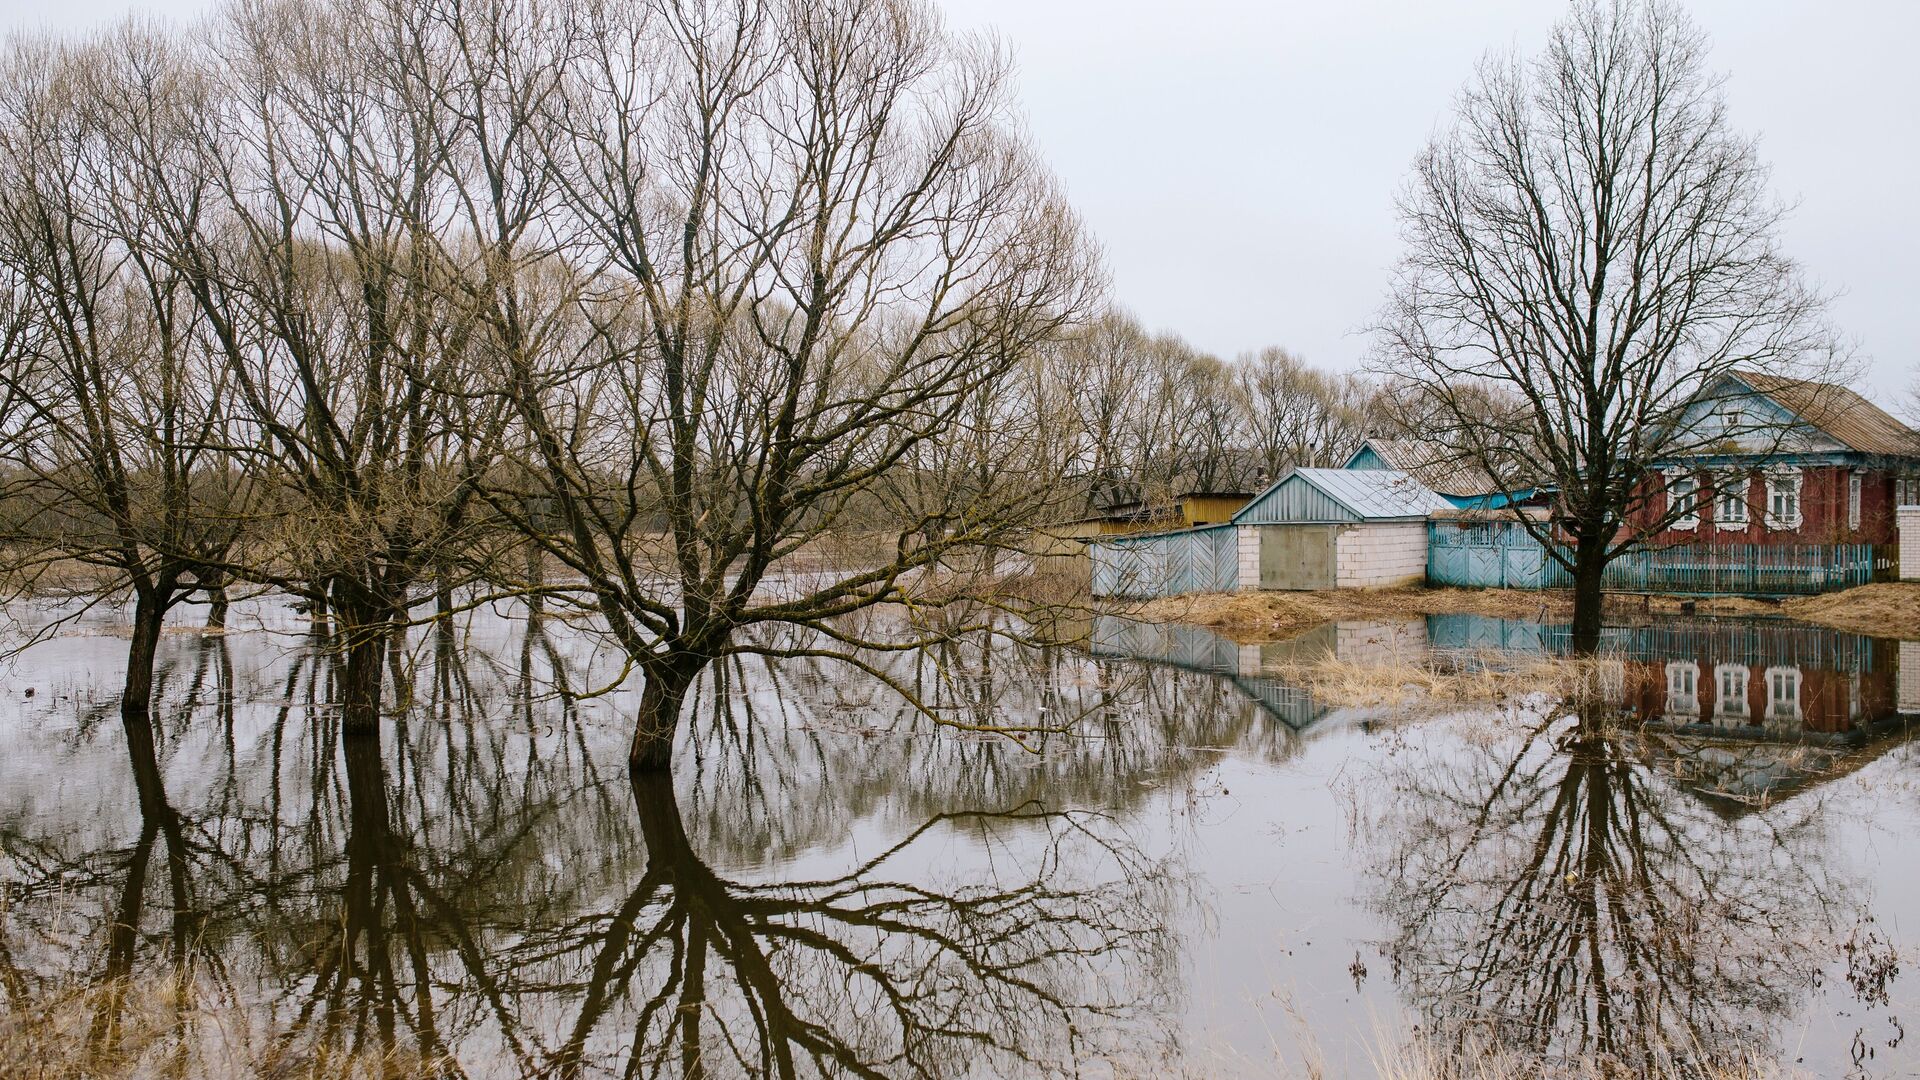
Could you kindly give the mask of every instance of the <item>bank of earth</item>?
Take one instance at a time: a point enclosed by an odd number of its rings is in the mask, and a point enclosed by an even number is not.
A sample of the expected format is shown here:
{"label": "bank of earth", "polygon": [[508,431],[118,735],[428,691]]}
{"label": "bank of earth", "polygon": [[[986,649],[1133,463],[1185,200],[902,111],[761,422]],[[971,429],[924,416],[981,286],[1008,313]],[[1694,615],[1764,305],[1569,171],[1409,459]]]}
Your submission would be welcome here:
{"label": "bank of earth", "polygon": [[[1248,592],[1197,594],[1116,606],[1115,613],[1152,622],[1198,624],[1241,643],[1282,640],[1326,621],[1390,621],[1439,614],[1468,614],[1558,622],[1572,617],[1571,592],[1417,588],[1353,589],[1310,592]],[[1880,637],[1920,639],[1920,582],[1889,582],[1862,586],[1840,592],[1778,600],[1725,597],[1693,600],[1693,609],[1697,614],[1772,615]],[[1614,621],[1682,612],[1683,598],[1614,594],[1608,597],[1608,616]]]}

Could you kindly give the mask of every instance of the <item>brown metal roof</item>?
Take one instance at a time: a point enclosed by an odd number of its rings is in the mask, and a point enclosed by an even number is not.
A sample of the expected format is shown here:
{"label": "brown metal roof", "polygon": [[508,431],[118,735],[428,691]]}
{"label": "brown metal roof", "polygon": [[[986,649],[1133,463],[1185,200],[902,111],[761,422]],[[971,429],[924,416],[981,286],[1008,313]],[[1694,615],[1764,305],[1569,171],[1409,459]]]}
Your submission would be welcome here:
{"label": "brown metal roof", "polygon": [[1395,439],[1373,438],[1366,441],[1389,467],[1408,473],[1422,485],[1443,495],[1464,497],[1490,494],[1502,490],[1486,471],[1438,442],[1406,438]]}
{"label": "brown metal roof", "polygon": [[1782,377],[1738,369],[1731,373],[1735,378],[1858,453],[1905,456],[1920,455],[1920,434],[1846,386]]}

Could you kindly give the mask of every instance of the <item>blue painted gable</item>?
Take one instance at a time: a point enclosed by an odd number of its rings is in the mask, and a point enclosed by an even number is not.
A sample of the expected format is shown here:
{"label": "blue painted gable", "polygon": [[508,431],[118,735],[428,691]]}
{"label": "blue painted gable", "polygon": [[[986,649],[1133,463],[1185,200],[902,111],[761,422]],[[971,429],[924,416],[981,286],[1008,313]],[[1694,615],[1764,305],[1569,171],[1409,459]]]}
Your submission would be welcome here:
{"label": "blue painted gable", "polygon": [[[1759,456],[1783,462],[1844,464],[1858,456],[1851,449],[1810,424],[1772,398],[1753,389],[1735,375],[1724,376],[1681,414],[1680,425],[1699,446],[1694,452],[1659,464],[1669,466],[1686,462],[1700,464],[1721,464]],[[1758,427],[1787,433],[1780,436],[1759,436],[1753,429]]]}
{"label": "blue painted gable", "polygon": [[1371,446],[1364,446],[1349,459],[1344,467],[1348,469],[1376,470],[1390,468],[1387,464]]}

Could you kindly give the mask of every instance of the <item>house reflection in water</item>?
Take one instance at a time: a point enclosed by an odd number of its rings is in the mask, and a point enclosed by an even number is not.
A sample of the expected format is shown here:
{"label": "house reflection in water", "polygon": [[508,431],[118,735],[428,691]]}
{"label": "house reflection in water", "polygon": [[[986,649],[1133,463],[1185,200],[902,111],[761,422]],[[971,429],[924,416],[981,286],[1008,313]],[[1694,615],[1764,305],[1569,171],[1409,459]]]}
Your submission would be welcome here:
{"label": "house reflection in water", "polygon": [[[1641,722],[1638,733],[1646,757],[1691,790],[1731,813],[1751,808],[1863,764],[1888,747],[1920,709],[1920,643],[1894,641],[1780,620],[1725,618],[1661,618],[1641,626],[1608,628],[1602,651],[1616,666],[1606,681],[1611,702]],[[1483,657],[1488,651],[1561,653],[1567,649],[1567,627],[1464,616],[1436,616],[1427,621],[1434,648]]]}
{"label": "house reflection in water", "polygon": [[1200,626],[1143,622],[1115,616],[1102,616],[1094,619],[1089,638],[1090,651],[1097,657],[1144,661],[1218,677],[1227,681],[1266,714],[1300,736],[1332,719],[1361,719],[1384,710],[1335,707],[1270,672],[1288,663],[1331,657],[1356,662],[1383,662],[1397,655],[1424,656],[1426,649],[1425,627],[1418,621],[1403,623],[1328,623],[1284,641],[1242,645]]}
{"label": "house reflection in water", "polygon": [[[1901,653],[1914,653],[1920,643],[1904,643],[1778,620],[1719,618],[1671,618],[1640,626],[1608,628],[1601,654],[1619,664],[1607,687],[1617,704],[1651,724],[1708,735],[1819,742],[1864,740],[1905,713],[1920,712],[1920,702],[1900,690]],[[1490,652],[1565,653],[1569,635],[1567,627],[1470,616],[1432,616],[1427,624],[1434,650],[1462,655],[1485,655]]]}
{"label": "house reflection in water", "polygon": [[[1646,757],[1696,793],[1732,812],[1772,800],[1878,756],[1920,711],[1920,642],[1899,642],[1781,620],[1711,617],[1654,619],[1643,625],[1608,627],[1603,640],[1603,689],[1609,703],[1635,721]],[[1111,617],[1096,620],[1092,637],[1095,654],[1149,660],[1222,677],[1302,736],[1337,713],[1356,718],[1381,711],[1336,709],[1271,673],[1295,663],[1327,658],[1359,664],[1424,660],[1445,666],[1497,665],[1517,656],[1561,655],[1570,649],[1568,625],[1466,615],[1438,615],[1406,622],[1328,623],[1288,641],[1241,645],[1199,627],[1147,624]]]}

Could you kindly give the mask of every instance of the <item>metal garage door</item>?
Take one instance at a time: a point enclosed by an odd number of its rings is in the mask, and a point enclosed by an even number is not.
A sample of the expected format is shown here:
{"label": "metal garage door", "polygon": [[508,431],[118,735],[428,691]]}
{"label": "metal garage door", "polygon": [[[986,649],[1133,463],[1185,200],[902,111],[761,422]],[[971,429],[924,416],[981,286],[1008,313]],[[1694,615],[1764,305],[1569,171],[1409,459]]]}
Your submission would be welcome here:
{"label": "metal garage door", "polygon": [[1334,588],[1336,580],[1336,538],[1339,526],[1329,525],[1281,525],[1260,527],[1260,588],[1276,590],[1313,590]]}

